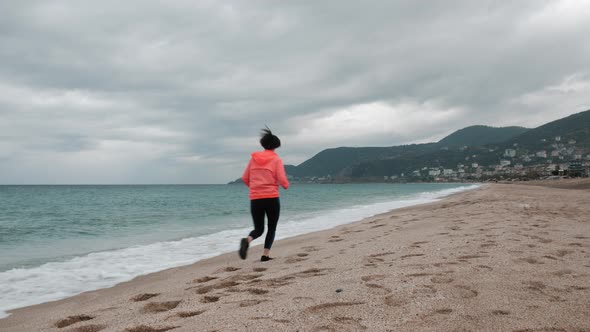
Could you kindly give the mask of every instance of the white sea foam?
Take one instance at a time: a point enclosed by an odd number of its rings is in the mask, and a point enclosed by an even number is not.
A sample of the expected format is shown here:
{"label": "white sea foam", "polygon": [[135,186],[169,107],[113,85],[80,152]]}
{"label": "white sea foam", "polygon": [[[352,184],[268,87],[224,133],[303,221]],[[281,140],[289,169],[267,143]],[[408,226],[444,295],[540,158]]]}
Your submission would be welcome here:
{"label": "white sea foam", "polygon": [[[137,276],[191,263],[223,253],[235,250],[238,242],[250,229],[245,228],[224,231],[208,235],[174,241],[156,243],[117,250],[93,253],[61,262],[50,262],[34,268],[14,269],[0,273],[0,318],[7,317],[6,311],[13,309],[60,299],[87,291],[109,287],[121,282],[127,281]],[[378,203],[319,213],[301,220],[282,220],[276,239],[295,236],[306,233],[332,228],[336,226],[349,223],[397,208],[432,202],[451,194],[477,188],[477,184],[432,192],[426,192],[410,197],[389,202]],[[262,242],[264,237],[260,237],[256,242]]]}

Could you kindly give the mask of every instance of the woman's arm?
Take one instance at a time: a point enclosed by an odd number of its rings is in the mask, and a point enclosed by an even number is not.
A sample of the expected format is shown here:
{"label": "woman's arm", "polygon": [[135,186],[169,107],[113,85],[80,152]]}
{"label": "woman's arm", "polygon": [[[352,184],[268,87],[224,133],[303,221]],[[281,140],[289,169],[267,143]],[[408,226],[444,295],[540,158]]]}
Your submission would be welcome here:
{"label": "woman's arm", "polygon": [[285,172],[284,166],[281,159],[279,159],[277,163],[277,170],[276,168],[277,179],[279,183],[284,189],[288,189],[289,185],[290,185]]}
{"label": "woman's arm", "polygon": [[242,181],[243,181],[245,185],[249,187],[250,179],[250,170],[252,162],[252,160],[251,158],[242,176]]}

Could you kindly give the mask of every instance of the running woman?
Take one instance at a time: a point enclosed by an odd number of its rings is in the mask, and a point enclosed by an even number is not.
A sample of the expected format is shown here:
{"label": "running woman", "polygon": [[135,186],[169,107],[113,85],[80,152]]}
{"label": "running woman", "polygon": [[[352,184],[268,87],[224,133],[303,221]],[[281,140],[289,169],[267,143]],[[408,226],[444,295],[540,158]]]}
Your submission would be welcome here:
{"label": "running woman", "polygon": [[240,245],[239,255],[242,259],[246,259],[248,249],[250,242],[259,237],[264,233],[264,220],[266,215],[268,222],[268,229],[265,240],[264,247],[264,251],[260,261],[265,262],[271,260],[270,254],[280,213],[279,184],[285,189],[289,188],[289,183],[287,179],[283,163],[279,156],[273,151],[281,146],[280,138],[272,134],[271,130],[267,128],[262,130],[260,143],[265,150],[252,153],[249,163],[243,174],[242,179],[245,185],[249,187],[249,195],[251,211],[254,227],[247,238],[242,238]]}

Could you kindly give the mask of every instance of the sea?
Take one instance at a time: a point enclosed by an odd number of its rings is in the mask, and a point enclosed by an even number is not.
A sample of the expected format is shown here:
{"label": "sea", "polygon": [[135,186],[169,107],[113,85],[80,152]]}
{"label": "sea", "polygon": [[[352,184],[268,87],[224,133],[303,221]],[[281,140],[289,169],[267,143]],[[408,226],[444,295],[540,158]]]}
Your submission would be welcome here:
{"label": "sea", "polygon": [[[248,190],[244,185],[60,185],[20,186],[0,185],[0,317],[6,317],[8,310],[65,298],[83,292],[112,286],[140,275],[188,264],[227,252],[237,251],[240,239],[248,234],[252,227],[249,209]],[[474,184],[294,184],[287,190],[281,192],[281,214],[275,239],[280,239],[335,227],[398,208],[432,202],[450,194],[477,188]],[[252,244],[264,243],[264,235]]]}

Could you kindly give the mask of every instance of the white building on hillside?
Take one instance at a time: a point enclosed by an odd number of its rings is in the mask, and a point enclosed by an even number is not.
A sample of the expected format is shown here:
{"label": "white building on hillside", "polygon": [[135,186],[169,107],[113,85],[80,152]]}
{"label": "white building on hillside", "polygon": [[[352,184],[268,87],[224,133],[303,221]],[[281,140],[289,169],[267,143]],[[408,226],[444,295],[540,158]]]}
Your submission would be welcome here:
{"label": "white building on hillside", "polygon": [[506,157],[511,157],[511,158],[516,156],[516,150],[512,149],[506,149],[504,155]]}

